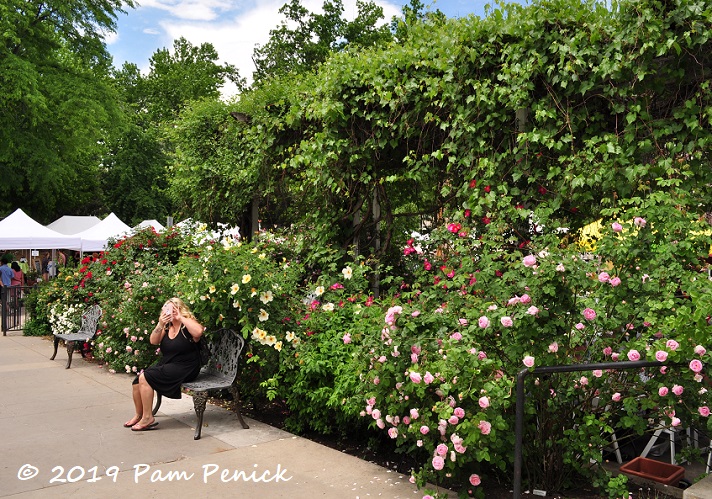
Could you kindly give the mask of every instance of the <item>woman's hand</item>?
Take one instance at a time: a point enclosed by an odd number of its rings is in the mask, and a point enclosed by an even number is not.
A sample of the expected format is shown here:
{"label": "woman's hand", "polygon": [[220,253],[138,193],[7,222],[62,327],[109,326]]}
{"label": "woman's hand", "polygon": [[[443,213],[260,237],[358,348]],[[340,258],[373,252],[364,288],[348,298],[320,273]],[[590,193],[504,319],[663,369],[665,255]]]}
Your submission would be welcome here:
{"label": "woman's hand", "polygon": [[159,317],[159,323],[162,327],[172,322],[177,311],[176,307],[172,307],[168,306],[164,306]]}

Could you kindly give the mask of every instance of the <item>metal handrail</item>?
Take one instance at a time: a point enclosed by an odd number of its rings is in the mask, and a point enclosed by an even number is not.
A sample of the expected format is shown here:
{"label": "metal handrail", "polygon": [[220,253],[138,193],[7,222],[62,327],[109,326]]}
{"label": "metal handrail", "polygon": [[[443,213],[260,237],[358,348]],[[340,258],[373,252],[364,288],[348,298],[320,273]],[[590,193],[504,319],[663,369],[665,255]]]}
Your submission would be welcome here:
{"label": "metal handrail", "polygon": [[668,365],[668,362],[648,361],[623,361],[619,362],[590,363],[539,367],[522,369],[517,375],[516,401],[515,442],[515,453],[513,495],[513,499],[521,499],[522,465],[522,458],[525,393],[524,388],[524,381],[529,374],[540,374],[603,370],[620,370],[637,369],[645,367],[657,367]]}

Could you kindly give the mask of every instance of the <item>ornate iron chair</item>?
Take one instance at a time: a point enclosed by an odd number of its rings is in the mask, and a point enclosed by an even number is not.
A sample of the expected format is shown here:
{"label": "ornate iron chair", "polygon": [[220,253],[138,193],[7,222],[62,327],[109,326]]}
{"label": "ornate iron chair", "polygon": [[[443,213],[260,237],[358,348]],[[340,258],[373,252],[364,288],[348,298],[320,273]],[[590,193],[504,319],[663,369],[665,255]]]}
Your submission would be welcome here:
{"label": "ornate iron chair", "polygon": [[[204,413],[208,397],[210,391],[228,389],[232,395],[235,402],[237,416],[244,429],[250,429],[241,414],[241,405],[237,385],[238,362],[244,345],[244,340],[240,335],[229,329],[221,329],[216,332],[210,344],[211,356],[209,363],[201,369],[201,374],[193,381],[182,384],[183,388],[193,391],[194,410],[198,419],[194,436],[195,440],[200,440]],[[158,393],[156,403],[153,409],[153,416],[159,410],[163,397]]]}
{"label": "ornate iron chair", "polygon": [[[85,342],[93,338],[97,330],[99,320],[102,314],[102,310],[100,306],[95,304],[91,306],[83,313],[80,328],[76,333],[72,333],[54,334],[54,352],[50,360],[54,360],[57,353],[59,341],[64,340],[67,348],[68,358],[66,369],[70,368],[72,361],[72,357],[76,342]],[[85,356],[83,349],[81,349],[81,356]]]}

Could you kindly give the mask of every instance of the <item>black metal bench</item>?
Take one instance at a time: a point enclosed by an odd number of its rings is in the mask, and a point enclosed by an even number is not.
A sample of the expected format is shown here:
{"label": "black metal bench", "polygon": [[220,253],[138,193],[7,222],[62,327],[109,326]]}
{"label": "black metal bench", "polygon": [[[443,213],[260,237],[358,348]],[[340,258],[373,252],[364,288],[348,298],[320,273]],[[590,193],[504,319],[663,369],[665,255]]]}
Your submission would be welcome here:
{"label": "black metal bench", "polygon": [[[57,353],[59,341],[64,340],[67,348],[68,356],[68,361],[66,366],[67,370],[71,367],[73,351],[77,342],[86,342],[93,338],[97,330],[99,320],[102,314],[102,310],[99,305],[91,305],[82,315],[81,324],[79,330],[75,333],[64,333],[60,334],[54,333],[54,352],[50,360],[54,360]],[[83,358],[85,355],[83,349],[80,349]]]}
{"label": "black metal bench", "polygon": [[[194,381],[183,383],[182,387],[193,392],[194,409],[198,420],[196,427],[194,439],[200,440],[204,413],[208,397],[210,391],[228,389],[232,395],[235,402],[236,412],[243,429],[250,429],[241,414],[241,405],[237,385],[238,362],[244,345],[244,340],[240,335],[229,329],[221,329],[216,332],[210,344],[210,348],[212,355],[208,364],[202,368],[200,374]],[[157,393],[156,403],[153,409],[154,416],[159,410],[163,397]]]}

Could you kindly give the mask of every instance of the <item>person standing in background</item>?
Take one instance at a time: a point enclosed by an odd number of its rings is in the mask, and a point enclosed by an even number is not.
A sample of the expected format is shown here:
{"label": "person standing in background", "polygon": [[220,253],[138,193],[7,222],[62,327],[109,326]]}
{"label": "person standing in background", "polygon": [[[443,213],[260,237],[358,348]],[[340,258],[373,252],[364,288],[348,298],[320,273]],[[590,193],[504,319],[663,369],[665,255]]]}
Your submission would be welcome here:
{"label": "person standing in background", "polygon": [[49,279],[49,272],[48,265],[51,257],[49,252],[44,252],[43,256],[41,261],[42,275],[44,281],[48,281]]}
{"label": "person standing in background", "polygon": [[12,262],[11,267],[14,271],[14,275],[11,280],[11,287],[20,286],[24,286],[25,282],[25,278],[24,273],[18,262]]}
{"label": "person standing in background", "polygon": [[8,266],[9,260],[7,256],[3,256],[0,262],[0,281],[3,287],[9,288],[12,284],[10,283],[15,276],[15,271]]}

